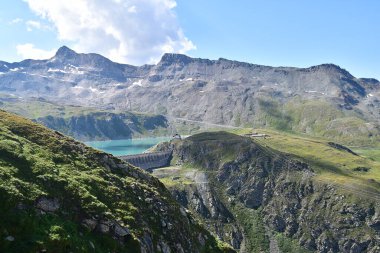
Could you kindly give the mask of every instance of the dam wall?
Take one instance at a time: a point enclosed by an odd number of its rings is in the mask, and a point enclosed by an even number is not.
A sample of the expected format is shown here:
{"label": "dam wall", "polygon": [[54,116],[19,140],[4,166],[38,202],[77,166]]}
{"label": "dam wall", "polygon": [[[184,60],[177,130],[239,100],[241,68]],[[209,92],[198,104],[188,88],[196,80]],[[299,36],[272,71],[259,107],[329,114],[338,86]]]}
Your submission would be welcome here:
{"label": "dam wall", "polygon": [[172,151],[169,151],[165,152],[157,152],[132,155],[121,156],[117,157],[137,167],[139,167],[143,169],[148,171],[152,171],[154,169],[169,166],[172,158]]}

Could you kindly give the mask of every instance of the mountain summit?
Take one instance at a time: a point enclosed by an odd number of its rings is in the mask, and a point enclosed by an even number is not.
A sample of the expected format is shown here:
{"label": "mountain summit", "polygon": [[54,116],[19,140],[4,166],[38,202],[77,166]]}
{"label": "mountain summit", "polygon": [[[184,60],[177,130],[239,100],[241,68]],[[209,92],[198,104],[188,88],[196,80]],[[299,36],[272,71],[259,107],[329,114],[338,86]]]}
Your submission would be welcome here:
{"label": "mountain summit", "polygon": [[55,57],[66,58],[72,58],[78,55],[75,51],[71,49],[66,46],[61,46],[63,47],[60,47],[57,51],[55,55]]}
{"label": "mountain summit", "polygon": [[164,64],[164,63],[168,64],[175,63],[182,63],[186,64],[192,62],[193,60],[194,59],[186,55],[182,54],[169,53],[165,53],[162,57],[159,64]]}

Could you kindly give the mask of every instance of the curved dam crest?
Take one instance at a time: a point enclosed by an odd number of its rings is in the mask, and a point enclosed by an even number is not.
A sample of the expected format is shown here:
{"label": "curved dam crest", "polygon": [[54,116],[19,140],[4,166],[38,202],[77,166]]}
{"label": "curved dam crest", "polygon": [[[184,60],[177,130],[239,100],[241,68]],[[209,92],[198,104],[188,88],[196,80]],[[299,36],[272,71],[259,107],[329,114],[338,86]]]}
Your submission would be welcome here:
{"label": "curved dam crest", "polygon": [[123,156],[119,156],[117,157],[135,166],[151,172],[153,169],[170,166],[169,165],[172,158],[172,151],[169,151],[165,152],[156,152],[140,154]]}

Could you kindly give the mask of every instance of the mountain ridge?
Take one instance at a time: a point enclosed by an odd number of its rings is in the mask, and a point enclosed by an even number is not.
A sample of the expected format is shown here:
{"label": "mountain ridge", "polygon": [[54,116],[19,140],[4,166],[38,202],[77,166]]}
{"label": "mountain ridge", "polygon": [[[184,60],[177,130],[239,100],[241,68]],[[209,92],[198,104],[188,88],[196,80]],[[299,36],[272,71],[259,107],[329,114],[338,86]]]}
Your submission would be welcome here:
{"label": "mountain ridge", "polygon": [[[348,73],[352,76],[347,70],[336,64],[332,63],[323,63],[309,66],[305,67],[301,67],[283,66],[284,65],[277,66],[263,65],[255,63],[248,62],[230,59],[225,58],[221,57],[213,60],[206,58],[192,57],[184,54],[178,53],[164,53],[160,59],[156,64],[151,64],[133,65],[126,63],[121,63],[113,61],[102,55],[97,53],[79,53],[75,51],[67,46],[63,45],[58,49],[53,57],[46,59],[25,59],[17,62],[8,62],[0,59],[0,64],[4,65],[9,65],[13,66],[16,64],[35,62],[38,63],[48,61],[50,61],[56,57],[63,58],[71,58],[81,56],[93,56],[102,58],[107,60],[112,63],[125,66],[136,67],[136,68],[141,67],[158,65],[163,62],[167,62],[180,61],[189,63],[198,61],[203,62],[215,63],[220,62],[227,62],[232,63],[243,64],[247,66],[256,66],[273,68],[286,69],[311,70],[322,68],[331,68],[339,70]],[[357,79],[369,79],[373,82],[380,82],[378,79],[369,77],[361,77]],[[1,69],[4,66],[0,66]]]}
{"label": "mountain ridge", "polygon": [[[352,144],[368,138],[380,138],[380,130],[371,131],[380,127],[380,82],[372,78],[356,78],[346,70],[334,64],[323,64],[306,68],[284,67],[273,67],[223,59],[214,60],[194,58],[181,54],[165,53],[157,64],[137,66],[115,63],[104,57],[96,54],[77,54],[66,46],[58,50],[58,56],[69,54],[60,60],[54,57],[47,60],[18,63],[3,68],[0,78],[0,92],[11,94],[21,97],[41,97],[48,100],[64,104],[71,104],[102,109],[123,110],[164,115],[171,118],[181,118],[209,123],[242,127],[274,128],[331,138],[331,134],[327,134],[319,129],[331,129],[339,134],[346,131],[340,122],[349,122],[357,127],[349,131],[362,133],[361,138],[352,140]],[[319,121],[316,128],[310,118],[314,114],[306,114],[304,105],[313,102],[315,111],[322,110],[334,111],[334,115]]]}

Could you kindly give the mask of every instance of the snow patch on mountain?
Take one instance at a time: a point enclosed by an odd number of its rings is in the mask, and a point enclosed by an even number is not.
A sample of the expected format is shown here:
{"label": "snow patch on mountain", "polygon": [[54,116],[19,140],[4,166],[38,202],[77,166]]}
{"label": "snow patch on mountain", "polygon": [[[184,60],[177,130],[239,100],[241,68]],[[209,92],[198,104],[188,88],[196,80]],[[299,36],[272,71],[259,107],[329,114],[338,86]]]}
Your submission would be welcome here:
{"label": "snow patch on mountain", "polygon": [[143,87],[142,81],[143,81],[141,78],[140,80],[133,82],[131,86],[128,87],[128,89],[131,89],[135,87]]}
{"label": "snow patch on mountain", "polygon": [[71,73],[60,69],[56,69],[50,68],[49,67],[48,72],[53,72],[66,73],[64,74],[69,73]]}
{"label": "snow patch on mountain", "polygon": [[105,91],[101,91],[98,89],[91,86],[89,87],[77,86],[73,86],[75,87],[71,87],[75,90],[77,90],[77,92],[80,92],[86,90],[91,92],[94,93],[102,94],[106,92]]}
{"label": "snow patch on mountain", "polygon": [[325,95],[325,93],[323,92],[321,92],[313,90],[306,90],[305,93],[313,93]]}
{"label": "snow patch on mountain", "polygon": [[10,69],[10,71],[14,72],[24,69],[22,67],[20,68],[16,68],[18,67]]}

